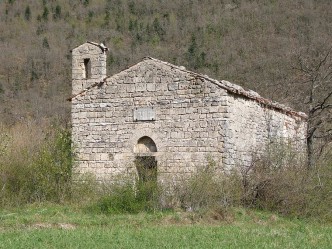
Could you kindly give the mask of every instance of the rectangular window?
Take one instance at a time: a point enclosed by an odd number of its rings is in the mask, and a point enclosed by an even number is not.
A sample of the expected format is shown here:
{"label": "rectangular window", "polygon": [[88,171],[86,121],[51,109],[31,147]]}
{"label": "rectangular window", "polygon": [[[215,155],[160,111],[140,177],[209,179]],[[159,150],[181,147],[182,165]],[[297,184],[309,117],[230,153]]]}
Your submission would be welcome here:
{"label": "rectangular window", "polygon": [[87,59],[84,59],[84,67],[85,73],[84,71],[85,75],[84,76],[86,77],[83,77],[87,79],[91,78],[91,61],[88,57]]}

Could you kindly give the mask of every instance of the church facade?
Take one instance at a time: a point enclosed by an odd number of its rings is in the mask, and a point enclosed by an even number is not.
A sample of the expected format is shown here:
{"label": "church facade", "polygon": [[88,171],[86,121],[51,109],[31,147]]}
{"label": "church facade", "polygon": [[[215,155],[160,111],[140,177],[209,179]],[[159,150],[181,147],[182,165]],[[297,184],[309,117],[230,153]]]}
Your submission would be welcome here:
{"label": "church facade", "polygon": [[107,48],[102,44],[87,42],[72,50],[72,84],[73,90],[71,99],[72,105],[72,137],[77,159],[78,171],[83,173],[88,172],[95,174],[98,180],[113,179],[117,174],[134,173],[142,177],[140,166],[155,170],[158,181],[174,180],[180,176],[189,176],[199,168],[212,162],[217,171],[238,167],[250,166],[254,155],[261,153],[267,144],[274,140],[283,139],[293,144],[298,148],[304,148],[306,137],[306,115],[264,98],[257,93],[226,81],[219,81],[154,58],[146,58],[134,65],[112,76],[106,76],[106,60]]}

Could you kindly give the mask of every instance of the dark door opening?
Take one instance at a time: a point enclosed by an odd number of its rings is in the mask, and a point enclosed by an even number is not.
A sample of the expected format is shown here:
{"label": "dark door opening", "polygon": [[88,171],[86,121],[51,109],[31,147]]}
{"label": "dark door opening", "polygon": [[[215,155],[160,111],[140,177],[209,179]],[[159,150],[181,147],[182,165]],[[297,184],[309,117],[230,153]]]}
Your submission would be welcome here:
{"label": "dark door opening", "polygon": [[135,144],[134,152],[137,153],[134,161],[138,174],[138,197],[145,201],[149,201],[153,200],[158,196],[157,175],[157,163],[156,159],[154,155],[157,150],[156,144],[154,142],[150,137],[144,136],[138,140],[136,146]]}
{"label": "dark door opening", "polygon": [[157,183],[157,161],[156,161],[154,156],[136,156],[135,163],[138,173],[140,183]]}
{"label": "dark door opening", "polygon": [[154,156],[136,156],[135,162],[138,173],[139,178],[138,181],[138,198],[144,201],[149,202],[155,200],[158,194],[157,179],[157,161],[156,161]]}

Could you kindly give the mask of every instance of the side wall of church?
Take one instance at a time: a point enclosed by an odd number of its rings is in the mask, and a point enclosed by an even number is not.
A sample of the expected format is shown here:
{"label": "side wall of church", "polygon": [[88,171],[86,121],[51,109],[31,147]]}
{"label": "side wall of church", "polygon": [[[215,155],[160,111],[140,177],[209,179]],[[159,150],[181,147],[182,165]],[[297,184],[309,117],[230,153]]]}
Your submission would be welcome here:
{"label": "side wall of church", "polygon": [[271,143],[279,143],[276,146],[290,145],[289,149],[301,152],[305,152],[306,136],[306,122],[300,117],[293,115],[289,115],[280,111],[275,110],[265,106],[253,100],[230,94],[228,98],[229,110],[229,119],[225,144],[225,163],[230,166],[250,166],[253,159],[264,152],[267,146]]}

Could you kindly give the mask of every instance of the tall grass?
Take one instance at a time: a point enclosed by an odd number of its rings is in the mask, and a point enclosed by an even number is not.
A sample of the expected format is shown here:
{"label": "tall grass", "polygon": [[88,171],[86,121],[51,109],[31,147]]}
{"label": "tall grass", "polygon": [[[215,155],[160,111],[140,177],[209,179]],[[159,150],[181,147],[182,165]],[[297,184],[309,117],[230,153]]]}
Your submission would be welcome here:
{"label": "tall grass", "polygon": [[25,203],[47,201],[60,202],[70,197],[71,193],[70,188],[71,182],[72,162],[70,133],[66,130],[57,127],[53,127],[47,122],[38,123],[32,122],[17,124],[12,127],[0,127],[0,134],[1,138],[0,145],[0,205],[20,205]]}

